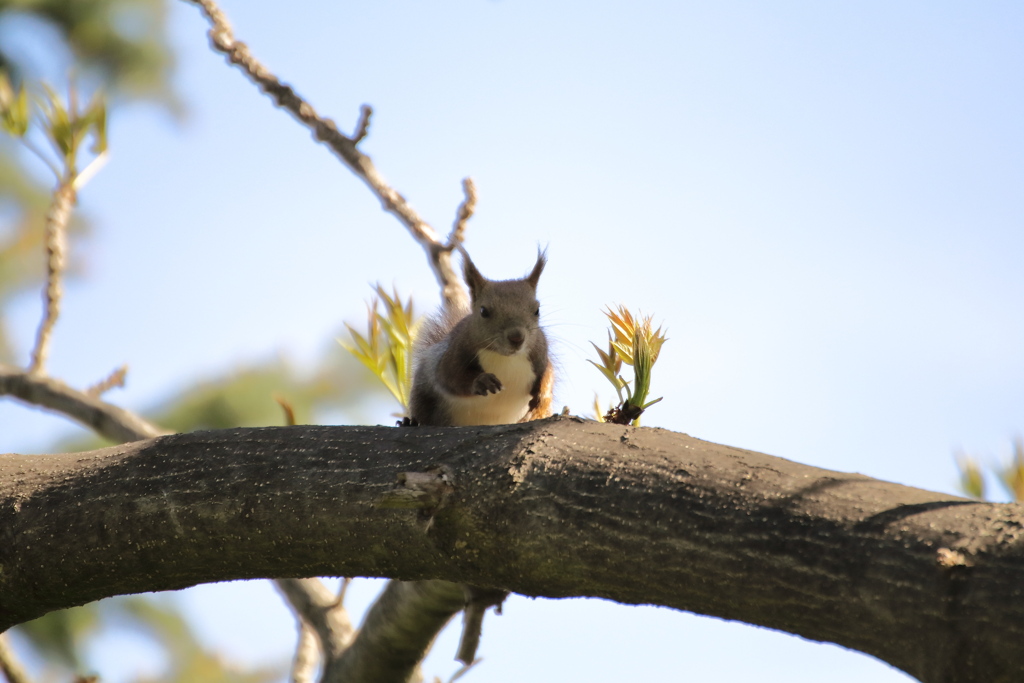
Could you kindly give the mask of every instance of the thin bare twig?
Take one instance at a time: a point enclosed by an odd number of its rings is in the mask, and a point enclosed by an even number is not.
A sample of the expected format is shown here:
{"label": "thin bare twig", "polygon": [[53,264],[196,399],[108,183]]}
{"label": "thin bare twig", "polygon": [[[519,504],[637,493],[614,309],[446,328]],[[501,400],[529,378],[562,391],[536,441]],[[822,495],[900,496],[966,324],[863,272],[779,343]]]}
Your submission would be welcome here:
{"label": "thin bare twig", "polygon": [[46,219],[47,284],[45,291],[45,305],[44,316],[38,329],[35,345],[32,351],[29,372],[35,374],[44,374],[52,332],[60,311],[60,301],[62,294],[62,277],[66,262],[66,231],[72,207],[76,199],[76,193],[72,182],[61,182],[55,191]]}
{"label": "thin bare twig", "polygon": [[319,641],[325,657],[328,661],[339,656],[353,640],[355,631],[344,605],[338,600],[338,596],[328,589],[320,579],[309,578],[305,579],[278,579],[274,581],[276,587],[285,598],[300,622],[311,628]]}
{"label": "thin bare twig", "polygon": [[457,210],[456,219],[448,239],[447,248],[452,249],[463,242],[467,222],[474,214],[477,198],[475,185],[470,177],[468,177],[463,180],[464,199]]}
{"label": "thin bare twig", "polygon": [[397,217],[427,252],[430,265],[441,286],[446,306],[467,307],[468,295],[452,265],[450,250],[445,250],[438,234],[408,203],[405,198],[385,181],[370,158],[357,149],[357,143],[365,136],[370,113],[364,109],[353,138],[340,132],[333,120],[319,116],[313,107],[253,57],[245,43],[236,40],[225,15],[213,0],[186,0],[200,7],[211,24],[209,34],[213,48],[226,56],[229,62],[240,67],[259,88],[310,130],[317,140],[327,145],[371,190],[381,202],[384,210]]}
{"label": "thin bare twig", "polygon": [[111,372],[107,377],[86,389],[85,393],[93,397],[99,397],[111,389],[116,387],[119,388],[124,387],[128,366],[125,364]]}
{"label": "thin bare twig", "polygon": [[157,427],[131,412],[105,402],[96,397],[75,389],[56,379],[28,373],[8,366],[0,365],[0,395],[10,395],[32,405],[43,407],[73,418],[110,440],[120,443],[155,437],[171,433]]}
{"label": "thin bare twig", "polygon": [[6,634],[0,633],[0,670],[8,683],[30,683],[30,679],[13,652],[9,646]]}
{"label": "thin bare twig", "polygon": [[361,108],[360,116],[354,133],[352,139],[353,144],[357,144],[363,140],[367,135],[370,121],[373,111],[371,106],[364,104]]}
{"label": "thin bare twig", "polygon": [[335,604],[342,605],[344,602],[348,589],[352,582],[352,577],[343,577],[340,584],[337,594]]}

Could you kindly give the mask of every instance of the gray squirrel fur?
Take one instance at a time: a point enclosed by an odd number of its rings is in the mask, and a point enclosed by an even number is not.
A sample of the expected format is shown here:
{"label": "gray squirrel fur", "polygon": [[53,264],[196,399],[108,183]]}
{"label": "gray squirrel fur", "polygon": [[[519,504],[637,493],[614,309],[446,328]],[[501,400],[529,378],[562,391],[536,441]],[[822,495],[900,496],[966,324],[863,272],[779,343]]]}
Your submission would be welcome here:
{"label": "gray squirrel fur", "polygon": [[545,381],[550,379],[547,339],[539,324],[539,306],[536,296],[537,284],[547,258],[542,251],[531,273],[522,279],[493,281],[482,276],[462,247],[464,277],[470,293],[470,309],[446,310],[426,323],[414,354],[415,364],[410,403],[410,415],[415,424],[439,426],[460,426],[515,423],[521,421],[544,402]]}

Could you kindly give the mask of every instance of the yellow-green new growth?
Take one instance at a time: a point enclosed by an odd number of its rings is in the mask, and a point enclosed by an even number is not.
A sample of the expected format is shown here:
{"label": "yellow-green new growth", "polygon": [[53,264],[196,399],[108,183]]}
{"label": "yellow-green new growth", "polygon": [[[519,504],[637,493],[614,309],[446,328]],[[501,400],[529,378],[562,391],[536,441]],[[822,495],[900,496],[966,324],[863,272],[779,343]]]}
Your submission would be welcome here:
{"label": "yellow-green new growth", "polygon": [[107,150],[106,119],[106,106],[101,95],[97,92],[83,111],[78,111],[77,93],[73,86],[69,89],[68,106],[65,107],[58,94],[47,85],[43,84],[46,96],[41,108],[46,120],[45,130],[52,145],[61,157],[69,176],[78,176],[77,159],[80,148],[89,135],[93,133],[94,141],[91,152],[99,157]]}
{"label": "yellow-green new growth", "polygon": [[959,484],[962,491],[969,496],[981,500],[985,499],[985,483],[981,467],[977,459],[967,455],[958,456],[957,463],[960,473],[960,480]]}
{"label": "yellow-green new growth", "polygon": [[[354,345],[338,340],[341,345],[358,359],[379,378],[402,407],[403,414],[407,416],[412,382],[412,352],[420,322],[414,317],[411,297],[404,305],[396,289],[391,296],[378,284],[375,288],[377,295],[368,306],[367,331],[365,335],[359,333],[351,325],[345,324],[352,337]],[[383,299],[383,314],[379,309]]]}
{"label": "yellow-green new growth", "polygon": [[1001,482],[1016,502],[1024,501],[1024,441],[1018,439],[1014,442],[1013,451],[1014,451],[1012,459],[998,473]]}
{"label": "yellow-green new growth", "polygon": [[[77,90],[72,86],[69,90],[66,104],[54,90],[44,83],[42,87],[45,96],[34,100],[41,117],[34,118],[27,89],[23,85],[15,91],[6,73],[0,73],[0,127],[7,133],[20,139],[25,146],[48,166],[60,182],[79,189],[105,160],[107,148],[107,116],[105,99],[97,92],[83,109],[79,108]],[[59,166],[31,142],[28,132],[33,123],[40,127],[59,158]],[[95,157],[80,172],[78,166],[81,146],[91,136],[93,140],[91,151]]]}
{"label": "yellow-green new growth", "polygon": [[26,134],[30,121],[28,94],[23,84],[16,94],[5,72],[0,74],[0,126],[10,135],[21,138]]}
{"label": "yellow-green new growth", "polygon": [[[630,422],[637,424],[639,416],[646,408],[663,399],[646,400],[650,390],[652,370],[666,339],[661,327],[654,329],[651,316],[635,316],[624,306],[620,305],[614,310],[610,307],[604,311],[610,322],[609,343],[607,352],[593,343],[601,362],[590,361],[615,388],[621,404],[606,413],[605,420],[624,424]],[[633,366],[634,376],[632,383],[624,379],[620,374],[623,363]]]}
{"label": "yellow-green new growth", "polygon": [[985,483],[985,470],[994,475],[1015,502],[1024,502],[1024,440],[1017,438],[1013,444],[1013,454],[1010,460],[1004,464],[991,464],[983,466],[977,458],[963,453],[957,455],[956,462],[960,477],[959,488],[970,497],[983,500],[987,499],[987,495]]}
{"label": "yellow-green new growth", "polygon": [[[609,346],[608,351],[604,351],[599,347],[595,343],[591,342],[599,356],[601,363],[599,364],[591,360],[588,361],[596,367],[613,386],[616,390],[620,402],[624,401],[622,390],[629,385],[620,375],[623,362],[621,357],[617,353],[613,343],[609,340]],[[597,401],[595,396],[595,406]]]}

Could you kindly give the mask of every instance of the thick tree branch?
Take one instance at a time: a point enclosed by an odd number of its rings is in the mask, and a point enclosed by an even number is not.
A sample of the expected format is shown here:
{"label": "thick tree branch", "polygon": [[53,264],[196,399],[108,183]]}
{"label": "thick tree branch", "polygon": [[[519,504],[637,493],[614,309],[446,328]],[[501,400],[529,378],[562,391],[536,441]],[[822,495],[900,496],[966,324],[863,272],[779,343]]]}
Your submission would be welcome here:
{"label": "thick tree branch", "polygon": [[358,635],[353,645],[338,658],[326,660],[321,683],[341,683],[352,681],[363,683],[390,683],[394,681],[418,680],[419,663],[426,655],[434,639],[452,617],[466,605],[462,585],[441,580],[420,581],[389,581],[366,614]]}
{"label": "thick tree branch", "polygon": [[[393,661],[394,651],[423,653],[448,619],[439,622],[434,617],[435,607],[429,600],[425,604],[415,591],[391,592],[384,595],[386,610],[377,612],[370,626],[381,631],[380,636],[365,626],[357,640],[346,610],[339,601],[317,578],[302,579],[280,579],[274,582],[300,620],[299,640],[292,672],[296,682],[310,680],[316,669],[317,641],[324,656],[325,671],[321,681],[341,680],[352,671],[365,671],[380,677],[395,668],[369,665],[376,660]],[[54,379],[0,367],[0,394],[9,393],[36,405],[42,405],[81,421],[112,440],[127,442],[167,434],[134,414],[101,401],[96,387],[81,393]],[[425,605],[431,611],[423,618],[416,618],[415,607]],[[395,605],[396,599],[411,599],[411,604],[402,609]],[[409,645],[395,642],[396,635],[409,638]],[[390,618],[404,619],[402,623],[387,623]],[[336,662],[342,653],[346,654],[345,663]],[[123,377],[123,368],[112,376]]]}
{"label": "thick tree branch", "polygon": [[370,158],[358,150],[358,144],[366,137],[372,110],[364,105],[353,136],[349,137],[340,132],[333,120],[320,116],[313,107],[254,57],[245,43],[236,40],[226,16],[213,0],[186,0],[199,6],[211,25],[209,33],[212,47],[226,56],[229,62],[238,66],[279,107],[284,109],[312,132],[316,140],[325,144],[365,183],[380,201],[384,209],[396,217],[424,249],[442,290],[446,306],[465,307],[469,297],[451,263],[451,246],[444,243],[438,234],[408,203],[406,199],[386,182]]}
{"label": "thick tree branch", "polygon": [[[203,582],[244,578],[329,575],[384,576],[406,580],[438,579],[547,597],[594,596],[629,604],[656,604],[766,626],[870,653],[927,682],[1020,681],[1024,674],[1024,507],[984,503],[815,468],[666,431],[555,419],[515,425],[453,429],[431,428],[297,427],[229,430],[170,436],[82,454],[0,458],[0,629],[58,609],[116,594],[181,588]],[[425,507],[395,503],[403,473],[443,472],[452,489]]]}
{"label": "thick tree branch", "polygon": [[28,404],[49,409],[75,419],[104,437],[117,442],[136,441],[170,433],[144,420],[131,412],[105,402],[93,393],[79,391],[56,379],[26,372],[0,364],[0,396],[9,395]]}

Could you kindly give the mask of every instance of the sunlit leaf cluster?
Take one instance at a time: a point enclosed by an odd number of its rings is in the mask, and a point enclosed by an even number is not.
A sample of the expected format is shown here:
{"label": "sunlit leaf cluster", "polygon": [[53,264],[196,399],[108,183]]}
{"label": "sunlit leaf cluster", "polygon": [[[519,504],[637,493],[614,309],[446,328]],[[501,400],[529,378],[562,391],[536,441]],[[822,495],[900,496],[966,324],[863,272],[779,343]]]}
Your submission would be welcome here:
{"label": "sunlit leaf cluster", "polygon": [[92,134],[94,141],[91,151],[96,155],[104,154],[107,149],[106,121],[107,117],[105,100],[100,93],[95,93],[88,104],[79,110],[78,95],[74,87],[70,87],[66,104],[54,90],[44,84],[45,96],[41,109],[46,120],[44,130],[51,143],[60,156],[70,175],[77,175],[78,155],[86,139]]}
{"label": "sunlit leaf cluster", "polygon": [[[1019,438],[1013,443],[1011,459],[1003,463],[990,465],[989,468],[1011,499],[1017,502],[1024,502],[1024,439]],[[956,459],[960,477],[959,486],[962,492],[973,498],[984,499],[988,498],[984,467],[977,458],[969,455],[962,454]]]}
{"label": "sunlit leaf cluster", "polygon": [[[70,86],[66,100],[47,84],[42,84],[43,96],[32,97],[24,83],[16,90],[7,75],[0,72],[0,124],[5,132],[19,139],[53,171],[58,180],[79,186],[90,176],[89,169],[95,169],[104,157],[107,149],[107,110],[104,97],[96,92],[88,103],[80,107],[78,91]],[[37,126],[56,154],[56,163],[33,143],[30,135],[33,125]],[[90,137],[93,142],[91,150],[93,157],[83,170],[79,170],[80,154],[85,143]]]}
{"label": "sunlit leaf cluster", "polygon": [[[4,28],[25,32],[39,48],[60,54],[67,53],[73,61],[74,72],[91,82],[100,82],[120,100],[141,97],[157,100],[176,107],[176,97],[170,91],[168,82],[174,60],[168,40],[168,3],[158,0],[0,0],[0,27],[9,16],[13,21]],[[9,70],[16,80],[34,77],[39,67],[14,45],[0,45],[0,70]]]}
{"label": "sunlit leaf cluster", "polygon": [[[615,388],[620,404],[603,415],[598,408],[597,418],[620,423],[637,422],[640,415],[645,409],[663,399],[647,400],[650,390],[653,367],[659,356],[663,344],[667,339],[661,327],[654,328],[651,316],[635,316],[624,306],[620,305],[613,309],[609,307],[604,312],[611,324],[607,351],[592,342],[601,362],[590,361]],[[621,374],[623,364],[633,367],[633,380],[626,380]]]}
{"label": "sunlit leaf cluster", "polygon": [[23,86],[15,91],[7,75],[0,72],[0,125],[7,134],[17,137],[23,137],[29,128],[29,105],[27,89]]}
{"label": "sunlit leaf cluster", "polygon": [[379,284],[374,288],[377,295],[368,306],[366,333],[362,334],[349,324],[345,323],[352,338],[352,344],[339,340],[341,345],[363,363],[386,387],[401,406],[404,415],[408,415],[410,396],[412,384],[412,352],[420,322],[415,316],[411,297],[404,304],[396,289],[391,295]]}
{"label": "sunlit leaf cluster", "polygon": [[[69,72],[79,76],[83,82],[100,84],[103,91],[111,95],[111,102],[123,102],[143,98],[158,101],[176,113],[182,106],[168,85],[173,60],[167,33],[168,4],[161,0],[24,0],[0,1],[0,71],[10,74],[10,82],[16,86],[39,75],[38,65],[30,58],[32,53],[18,48],[31,40],[38,53],[72,56]],[[0,135],[0,241],[0,362],[15,363],[19,350],[5,324],[4,307],[14,296],[38,285],[43,275],[42,245],[46,212],[52,198],[49,183],[41,184],[30,168],[34,165],[31,156],[15,154],[15,139],[21,140],[24,133],[18,129],[27,122],[32,104],[29,91],[7,85],[7,117],[0,116],[0,130],[14,136]],[[88,229],[88,217],[77,211],[68,227],[71,234],[81,237]],[[17,30],[21,41],[4,41],[2,36]],[[46,146],[40,130],[35,134],[41,146]],[[73,275],[77,264],[73,260],[69,274]]]}
{"label": "sunlit leaf cluster", "polygon": [[281,679],[285,667],[283,662],[276,665],[249,667],[230,662],[208,647],[193,629],[172,600],[134,596],[121,596],[72,609],[56,611],[17,627],[16,634],[46,659],[43,680],[71,680],[69,673],[79,674],[74,680],[89,680],[93,665],[90,654],[96,641],[112,631],[123,630],[154,644],[166,655],[150,669],[150,674],[137,675],[128,680],[134,683],[267,683]]}

